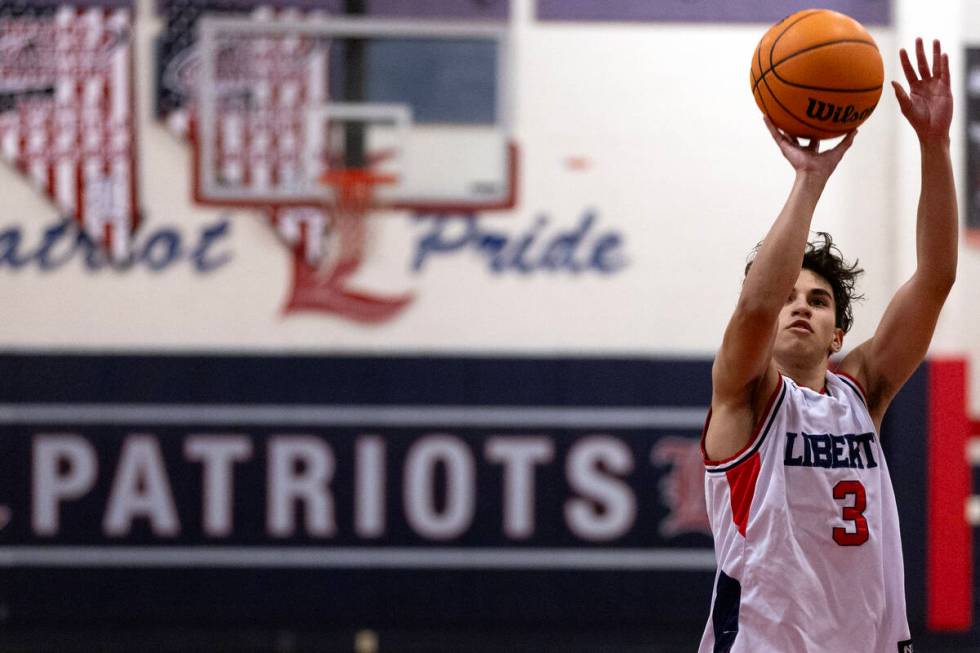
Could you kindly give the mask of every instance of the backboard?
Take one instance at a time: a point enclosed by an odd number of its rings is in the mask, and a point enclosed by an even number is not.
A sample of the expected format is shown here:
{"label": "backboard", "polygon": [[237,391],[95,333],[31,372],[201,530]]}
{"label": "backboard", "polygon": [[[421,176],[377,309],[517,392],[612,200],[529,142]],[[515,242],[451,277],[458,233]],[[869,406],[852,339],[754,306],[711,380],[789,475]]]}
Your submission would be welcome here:
{"label": "backboard", "polygon": [[393,176],[395,181],[375,188],[375,206],[422,211],[462,212],[513,207],[515,198],[516,150],[511,138],[507,28],[494,25],[466,25],[360,17],[298,16],[294,13],[276,17],[203,16],[198,23],[199,65],[194,141],[195,193],[199,202],[224,205],[295,206],[325,203],[333,191],[321,180],[332,170],[355,167]]}

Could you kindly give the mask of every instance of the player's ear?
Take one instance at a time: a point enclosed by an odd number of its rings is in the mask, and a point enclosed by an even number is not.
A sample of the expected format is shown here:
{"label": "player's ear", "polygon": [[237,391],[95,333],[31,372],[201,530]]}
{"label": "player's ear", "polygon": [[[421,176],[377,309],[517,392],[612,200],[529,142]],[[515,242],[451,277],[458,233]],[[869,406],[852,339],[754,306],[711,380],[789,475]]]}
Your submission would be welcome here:
{"label": "player's ear", "polygon": [[834,338],[831,343],[830,350],[831,355],[838,353],[842,350],[844,335],[844,331],[839,328],[835,328],[834,333]]}

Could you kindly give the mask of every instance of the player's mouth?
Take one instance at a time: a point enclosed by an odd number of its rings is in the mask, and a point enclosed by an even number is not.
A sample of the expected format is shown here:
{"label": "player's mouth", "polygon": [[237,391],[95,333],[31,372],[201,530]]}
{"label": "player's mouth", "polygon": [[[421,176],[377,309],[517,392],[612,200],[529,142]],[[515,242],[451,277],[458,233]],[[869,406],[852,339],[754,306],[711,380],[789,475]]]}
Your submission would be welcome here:
{"label": "player's mouth", "polygon": [[813,330],[807,321],[803,320],[797,320],[790,324],[787,328],[791,330],[796,330],[808,332],[813,334]]}

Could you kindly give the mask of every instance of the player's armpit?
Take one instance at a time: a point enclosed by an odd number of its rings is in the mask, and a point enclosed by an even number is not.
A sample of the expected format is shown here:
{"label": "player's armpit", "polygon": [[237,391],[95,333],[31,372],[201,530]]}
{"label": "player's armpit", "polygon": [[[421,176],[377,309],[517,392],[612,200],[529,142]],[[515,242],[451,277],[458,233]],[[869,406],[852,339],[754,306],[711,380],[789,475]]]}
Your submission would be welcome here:
{"label": "player's armpit", "polygon": [[853,376],[867,390],[869,410],[878,424],[891,401],[925,358],[942,308],[949,291],[949,284],[931,284],[919,275],[915,275],[898,290],[886,310],[873,336],[847,355],[839,366],[839,371]]}

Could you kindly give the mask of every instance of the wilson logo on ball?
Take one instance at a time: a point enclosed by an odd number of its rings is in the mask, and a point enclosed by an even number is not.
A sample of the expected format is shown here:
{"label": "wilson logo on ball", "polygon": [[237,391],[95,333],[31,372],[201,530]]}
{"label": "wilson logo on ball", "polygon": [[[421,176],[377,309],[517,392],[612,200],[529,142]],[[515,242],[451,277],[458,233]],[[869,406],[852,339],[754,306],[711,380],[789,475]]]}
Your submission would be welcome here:
{"label": "wilson logo on ball", "polygon": [[860,23],[843,14],[825,9],[807,9],[796,13],[773,26],[764,34],[753,54],[749,79],[754,98],[761,111],[780,129],[793,136],[814,139],[835,138],[855,129],[871,115],[880,98],[884,77],[883,62],[875,41]]}
{"label": "wilson logo on ball", "polygon": [[872,106],[861,111],[856,110],[853,104],[844,107],[810,97],[806,111],[806,116],[820,122],[828,122],[845,125],[849,123],[861,124],[872,112],[876,105]]}

